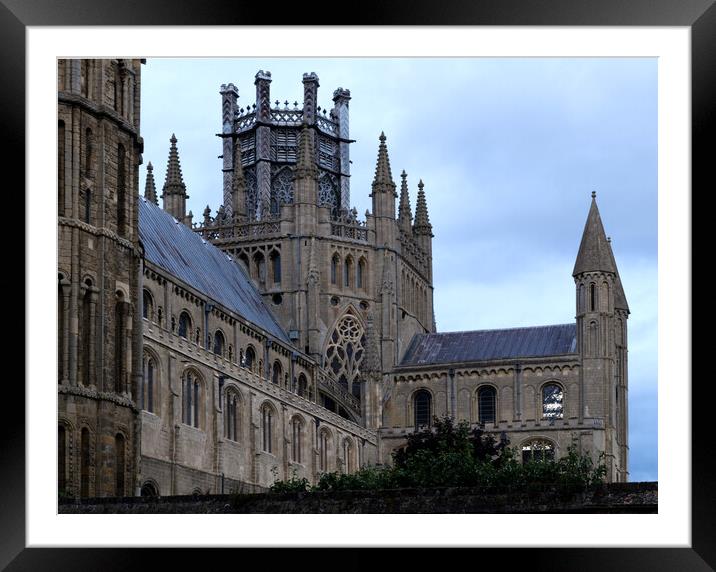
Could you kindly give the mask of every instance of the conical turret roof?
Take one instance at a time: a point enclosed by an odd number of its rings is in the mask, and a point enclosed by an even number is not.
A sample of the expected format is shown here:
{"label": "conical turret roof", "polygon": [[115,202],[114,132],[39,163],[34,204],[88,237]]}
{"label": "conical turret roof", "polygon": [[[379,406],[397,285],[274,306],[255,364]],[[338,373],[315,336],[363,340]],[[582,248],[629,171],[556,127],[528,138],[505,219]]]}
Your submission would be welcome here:
{"label": "conical turret roof", "polygon": [[163,194],[186,194],[186,189],[181,170],[177,146],[176,147],[177,139],[173,133],[170,141],[171,145],[170,148],[165,181],[163,188]]}
{"label": "conical turret roof", "polygon": [[373,191],[387,192],[389,189],[397,196],[395,192],[396,186],[392,178],[392,174],[388,154],[387,147],[385,143],[386,139],[385,135],[382,131],[379,138],[380,142],[374,180],[372,184]]}
{"label": "conical turret roof", "polygon": [[403,170],[401,174],[401,186],[399,204],[399,213],[398,217],[402,228],[407,231],[411,231],[412,219],[412,213],[410,205],[407,181],[407,173]]}
{"label": "conical turret roof", "polygon": [[154,177],[153,172],[153,166],[150,160],[147,166],[147,171],[145,187],[144,197],[148,200],[152,202],[156,205],[158,205],[158,200],[156,192],[156,186]]}
{"label": "conical turret roof", "polygon": [[573,276],[586,272],[610,272],[616,274],[617,272],[611,247],[605,233],[596,202],[596,193],[593,192],[591,206],[585,226],[573,272]]}
{"label": "conical turret roof", "polygon": [[416,234],[431,234],[432,230],[432,226],[429,220],[428,210],[424,190],[424,184],[422,180],[420,180],[418,186],[418,194],[417,199],[415,221],[413,227]]}

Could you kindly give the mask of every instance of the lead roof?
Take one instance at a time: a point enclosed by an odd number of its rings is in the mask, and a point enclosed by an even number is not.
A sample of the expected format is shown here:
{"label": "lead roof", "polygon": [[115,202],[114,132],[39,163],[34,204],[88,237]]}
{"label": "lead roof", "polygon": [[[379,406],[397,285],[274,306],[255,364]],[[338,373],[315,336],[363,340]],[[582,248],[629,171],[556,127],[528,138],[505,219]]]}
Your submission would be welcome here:
{"label": "lead roof", "polygon": [[208,242],[162,209],[139,196],[139,236],[144,248],[146,260],[156,265],[203,294],[284,342],[291,343],[286,333],[264,301],[242,266],[225,253]]}
{"label": "lead roof", "polygon": [[576,323],[566,324],[517,328],[422,334],[415,334],[399,366],[413,366],[536,357],[544,357],[576,353]]}

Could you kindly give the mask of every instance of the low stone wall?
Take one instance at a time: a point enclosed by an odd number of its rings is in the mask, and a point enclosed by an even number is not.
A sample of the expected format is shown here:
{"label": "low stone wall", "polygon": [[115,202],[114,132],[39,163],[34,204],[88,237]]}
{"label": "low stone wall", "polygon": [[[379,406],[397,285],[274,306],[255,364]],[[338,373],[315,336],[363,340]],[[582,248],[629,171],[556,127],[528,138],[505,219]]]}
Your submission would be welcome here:
{"label": "low stone wall", "polygon": [[112,498],[85,499],[79,501],[61,500],[59,507],[60,513],[263,513],[300,513],[305,514],[328,513],[370,514],[383,513],[647,513],[658,513],[658,483],[654,482],[636,483],[613,483],[581,491],[555,487],[539,487],[528,490],[520,490],[472,488],[412,489],[274,494],[270,493],[256,494],[224,495]]}

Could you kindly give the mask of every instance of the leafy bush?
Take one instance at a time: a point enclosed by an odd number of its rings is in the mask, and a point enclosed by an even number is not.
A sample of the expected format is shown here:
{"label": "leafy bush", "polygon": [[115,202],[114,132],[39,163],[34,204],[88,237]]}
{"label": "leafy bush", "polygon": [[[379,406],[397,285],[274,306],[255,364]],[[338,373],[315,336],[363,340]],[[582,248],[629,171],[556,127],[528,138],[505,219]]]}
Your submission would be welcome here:
{"label": "leafy bush", "polygon": [[393,467],[365,467],[352,474],[323,473],[315,486],[310,487],[307,480],[294,477],[286,481],[278,481],[270,488],[272,492],[371,490],[403,488],[458,487],[525,488],[551,486],[573,489],[595,485],[604,482],[606,471],[602,455],[596,467],[589,455],[580,455],[574,447],[569,447],[566,455],[557,460],[530,461],[523,464],[517,460],[514,450],[509,447],[509,441],[502,439],[498,442],[492,434],[487,434],[479,428],[470,429],[468,422],[454,423],[450,417],[434,418],[433,427],[416,432],[408,436],[406,445],[393,453]]}

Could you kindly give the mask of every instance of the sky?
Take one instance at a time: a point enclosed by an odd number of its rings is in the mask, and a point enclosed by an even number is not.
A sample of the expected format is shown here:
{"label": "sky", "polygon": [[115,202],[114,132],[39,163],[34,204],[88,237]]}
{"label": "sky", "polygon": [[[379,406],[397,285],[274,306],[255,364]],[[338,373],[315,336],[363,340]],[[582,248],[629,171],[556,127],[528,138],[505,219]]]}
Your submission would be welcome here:
{"label": "sky", "polygon": [[419,178],[423,180],[433,234],[434,308],[437,328],[440,332],[570,323],[575,317],[575,289],[572,273],[593,190],[614,253],[631,312],[628,325],[630,481],[657,481],[657,59],[651,58],[334,58],[308,59],[148,58],[142,70],[141,134],[144,140],[144,163],[140,169],[140,189],[143,193],[147,163],[151,160],[159,194],[164,181],[171,135],[175,133],[187,194],[187,208],[198,222],[207,203],[214,213],[222,201],[221,146],[221,84],[234,83],[239,91],[239,108],[255,103],[254,76],[259,69],[272,72],[271,100],[303,103],[302,73],[314,72],[319,76],[318,105],[331,109],[333,91],[340,86],[350,90],[351,200],[362,220],[371,203],[369,196],[381,131],[385,132],[394,181],[400,185],[400,171],[406,170],[413,214]]}

